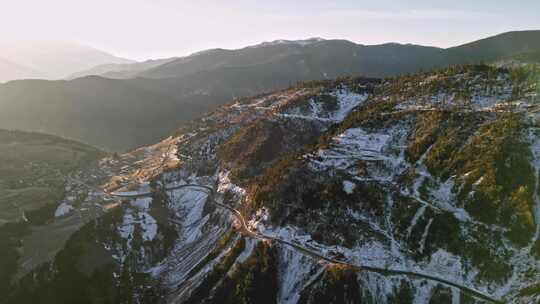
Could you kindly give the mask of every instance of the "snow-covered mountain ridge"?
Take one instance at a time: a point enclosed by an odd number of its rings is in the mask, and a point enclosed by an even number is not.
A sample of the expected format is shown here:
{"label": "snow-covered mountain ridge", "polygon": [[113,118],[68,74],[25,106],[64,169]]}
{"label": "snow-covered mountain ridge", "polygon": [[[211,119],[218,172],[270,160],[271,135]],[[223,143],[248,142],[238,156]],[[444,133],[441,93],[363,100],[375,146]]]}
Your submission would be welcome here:
{"label": "snow-covered mountain ridge", "polygon": [[[32,281],[42,288],[56,288],[55,281],[74,276],[74,269],[85,274],[75,276],[85,283],[74,290],[92,290],[103,299],[116,303],[483,303],[491,299],[502,302],[535,303],[540,299],[540,228],[539,172],[540,168],[540,133],[538,127],[539,70],[510,70],[479,66],[458,66],[435,72],[384,79],[351,78],[301,84],[286,90],[235,101],[179,129],[176,134],[163,142],[101,161],[100,169],[113,176],[100,193],[104,199],[126,201],[75,234],[55,260],[32,276],[52,278]],[[91,289],[98,281],[107,282],[123,291]],[[385,273],[368,270],[372,268],[389,270]],[[432,279],[409,273],[429,275]],[[359,272],[355,265],[367,269]]]}

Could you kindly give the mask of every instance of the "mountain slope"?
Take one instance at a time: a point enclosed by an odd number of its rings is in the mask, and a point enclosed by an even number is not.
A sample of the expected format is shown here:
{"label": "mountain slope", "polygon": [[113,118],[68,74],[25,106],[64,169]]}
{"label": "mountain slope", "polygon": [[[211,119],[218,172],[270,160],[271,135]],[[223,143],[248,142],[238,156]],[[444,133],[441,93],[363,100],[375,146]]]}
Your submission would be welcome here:
{"label": "mountain slope", "polygon": [[150,142],[173,130],[180,123],[205,110],[204,105],[190,104],[132,84],[121,80],[112,80],[96,77],[90,77],[69,81],[14,81],[0,87],[0,126],[8,128],[43,131],[81,140],[95,145],[112,149],[123,149]]}
{"label": "mountain slope", "polygon": [[540,239],[538,181],[540,144],[538,106],[540,75],[539,69],[501,69],[480,65],[454,67],[438,71],[387,79],[352,78],[312,82],[252,98],[239,99],[181,127],[175,135],[159,143],[103,160],[95,172],[112,177],[98,197],[125,202],[79,231],[53,261],[29,273],[5,303],[29,303],[39,294],[44,303],[70,303],[99,299],[112,303],[330,303],[458,303],[536,303],[540,298]]}
{"label": "mountain slope", "polygon": [[[533,287],[538,280],[538,200],[535,196],[537,163],[537,125],[530,123],[529,111],[503,102],[508,101],[538,102],[538,78],[529,79],[523,84],[508,71],[479,67],[468,67],[403,78],[384,83],[362,79],[309,86],[237,103],[204,119],[205,130],[212,121],[219,127],[200,132],[179,150],[188,167],[198,171],[210,165],[207,172],[221,171],[218,189],[234,197],[224,200],[243,212],[253,229],[264,235],[289,242],[336,260],[358,265],[431,275],[480,292],[489,299],[530,300],[522,288]],[[405,303],[449,302],[459,298],[474,302],[477,297],[463,289],[449,288],[447,284],[412,276],[365,272],[352,275],[350,269],[341,270],[331,263],[326,268],[301,257],[305,252],[276,240],[265,255],[246,243],[241,254],[232,251],[209,270],[202,270],[202,278],[193,277],[179,287],[172,299],[187,299],[188,304],[199,302],[201,293],[206,304],[230,298],[232,303],[256,297],[256,293],[247,292],[262,282],[262,277],[277,278],[277,292],[269,297],[270,302],[314,303],[343,294],[353,302],[383,302],[402,297]],[[236,268],[227,262],[229,257],[237,260]],[[520,168],[518,176],[506,168]],[[344,115],[353,107],[357,108],[343,120]],[[222,128],[233,122],[228,131]],[[201,151],[217,151],[206,155]],[[213,276],[226,278],[222,282]],[[243,281],[246,276],[255,279]]]}
{"label": "mountain slope", "polygon": [[515,54],[496,61],[495,60],[495,64],[499,66],[521,66],[533,64],[540,64],[540,51],[531,51],[533,52],[528,52]]}
{"label": "mountain slope", "polygon": [[143,79],[118,80],[92,76],[68,81],[45,81],[41,80],[23,81],[14,81],[0,86],[0,128],[5,128],[38,131],[64,136],[112,150],[124,150],[151,143],[170,133],[179,125],[186,122],[211,109],[226,102],[235,96],[247,96],[289,85],[294,79],[286,78],[276,83],[273,78],[258,77],[250,71],[236,70],[229,73],[206,75],[195,75],[190,78],[178,78],[157,80]]}
{"label": "mountain slope", "polygon": [[540,31],[536,30],[534,31],[522,31],[508,32],[459,46],[451,48],[445,50],[445,55],[448,59],[447,62],[451,64],[462,63],[470,63],[489,62],[504,58],[513,55],[540,50]]}

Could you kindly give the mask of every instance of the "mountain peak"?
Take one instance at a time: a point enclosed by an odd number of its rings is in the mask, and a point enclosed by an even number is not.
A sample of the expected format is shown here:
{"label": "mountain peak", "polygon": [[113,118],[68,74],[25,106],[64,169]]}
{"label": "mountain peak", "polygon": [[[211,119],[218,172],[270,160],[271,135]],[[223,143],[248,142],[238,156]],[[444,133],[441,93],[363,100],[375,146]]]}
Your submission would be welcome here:
{"label": "mountain peak", "polygon": [[288,40],[282,39],[271,41],[265,42],[252,46],[253,47],[263,47],[281,45],[297,45],[304,46],[324,41],[326,41],[327,40],[319,37],[312,37],[312,38],[297,40]]}

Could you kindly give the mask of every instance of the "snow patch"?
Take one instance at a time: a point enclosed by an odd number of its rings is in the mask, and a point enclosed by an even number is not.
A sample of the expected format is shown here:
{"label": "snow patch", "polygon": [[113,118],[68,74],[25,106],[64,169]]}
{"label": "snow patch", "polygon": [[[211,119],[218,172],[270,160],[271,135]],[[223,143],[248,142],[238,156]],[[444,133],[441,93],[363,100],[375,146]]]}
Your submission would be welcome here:
{"label": "snow patch", "polygon": [[131,205],[132,206],[140,210],[142,210],[147,211],[150,207],[151,201],[152,203],[152,198],[148,197],[146,198],[138,198],[134,200],[130,203]]}
{"label": "snow patch", "polygon": [[334,115],[334,119],[339,121],[343,121],[350,111],[367,100],[369,95],[367,94],[361,94],[353,93],[347,90],[340,90],[334,95],[337,97],[339,105],[339,109]]}
{"label": "snow patch", "polygon": [[[383,132],[369,132],[360,128],[351,128],[333,138],[329,148],[320,150],[313,154],[306,155],[311,160],[310,165],[313,171],[325,171],[330,169],[346,171],[353,176],[359,181],[368,181],[372,180],[386,182],[391,181],[394,176],[398,175],[408,167],[404,157],[404,151],[403,146],[406,139],[408,127],[402,125],[398,125]],[[360,172],[357,164],[361,161],[367,166],[364,171]]]}
{"label": "snow patch", "polygon": [[346,180],[344,181],[343,182],[343,191],[349,195],[353,193],[355,188],[356,188],[356,184],[350,181]]}
{"label": "snow patch", "polygon": [[284,113],[279,113],[275,116],[310,120],[316,120],[325,122],[334,123],[343,121],[350,112],[356,107],[364,103],[368,99],[369,95],[367,94],[359,94],[352,92],[348,89],[344,88],[330,93],[330,96],[335,97],[337,101],[336,110],[332,111],[325,110],[323,105],[321,102],[317,102],[313,99],[309,100],[309,109],[295,108]]}
{"label": "snow patch", "polygon": [[241,252],[237,259],[237,262],[241,263],[247,260],[251,255],[258,241],[258,240],[250,238],[247,238],[246,241],[244,250]]}
{"label": "snow patch", "polygon": [[236,184],[231,183],[229,176],[228,178],[229,172],[220,172],[219,175],[219,183],[217,191],[218,193],[222,193],[231,192],[236,194],[240,196],[244,196],[247,194],[246,193],[245,189],[235,185]]}
{"label": "snow patch", "polygon": [[151,215],[144,211],[136,211],[128,209],[124,215],[122,225],[118,229],[120,236],[128,241],[128,245],[133,238],[133,234],[135,230],[135,226],[138,225],[140,226],[142,233],[142,239],[145,241],[153,241],[157,234],[158,228],[157,222]]}
{"label": "snow patch", "polygon": [[64,216],[68,214],[73,210],[74,210],[74,207],[64,202],[58,206],[55,212],[55,217],[60,217]]}
{"label": "snow patch", "polygon": [[407,229],[407,237],[410,237],[412,231],[416,225],[418,220],[423,216],[427,207],[426,205],[422,205],[417,211],[413,217],[409,226]]}
{"label": "snow patch", "polygon": [[312,259],[287,247],[281,247],[279,259],[279,270],[278,274],[280,286],[278,292],[278,303],[289,304],[297,304],[300,297],[300,292],[309,284],[311,280],[319,276],[319,275],[324,269]]}
{"label": "snow patch", "polygon": [[197,187],[188,187],[173,190],[169,192],[170,199],[172,206],[169,206],[176,212],[176,218],[181,219],[180,224],[180,238],[187,244],[195,242],[202,234],[202,228],[209,219],[209,215],[203,217],[204,208],[209,195],[208,190]]}

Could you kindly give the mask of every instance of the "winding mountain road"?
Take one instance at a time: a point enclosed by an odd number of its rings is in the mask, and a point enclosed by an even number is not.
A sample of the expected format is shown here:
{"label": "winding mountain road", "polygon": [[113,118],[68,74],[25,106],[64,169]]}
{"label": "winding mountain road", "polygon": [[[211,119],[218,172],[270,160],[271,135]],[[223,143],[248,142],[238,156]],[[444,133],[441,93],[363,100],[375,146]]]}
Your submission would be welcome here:
{"label": "winding mountain road", "polygon": [[[209,201],[222,208],[226,209],[234,215],[241,225],[240,230],[243,234],[256,239],[274,241],[286,245],[303,254],[311,257],[315,259],[322,260],[334,264],[347,266],[357,271],[368,271],[378,273],[387,276],[393,276],[402,275],[420,278],[435,281],[451,287],[456,288],[465,293],[482,300],[494,303],[504,303],[502,300],[496,299],[480,291],[440,277],[428,274],[404,270],[400,270],[353,264],[325,256],[322,254],[298,244],[282,239],[252,231],[248,226],[242,214],[237,210],[231,207],[218,202],[214,199],[215,191],[213,187],[197,184],[184,184],[162,189],[165,191],[170,191],[185,188],[198,188],[208,193]],[[153,196],[154,190],[149,192],[137,193],[127,192],[123,194],[119,192],[108,193],[109,195],[121,198],[139,198]]]}

